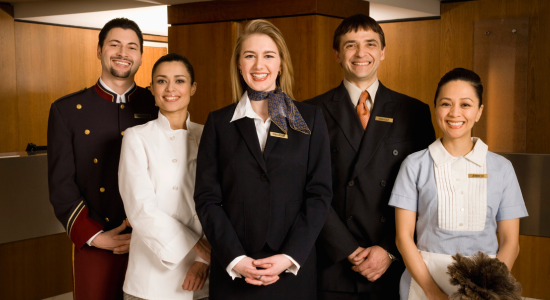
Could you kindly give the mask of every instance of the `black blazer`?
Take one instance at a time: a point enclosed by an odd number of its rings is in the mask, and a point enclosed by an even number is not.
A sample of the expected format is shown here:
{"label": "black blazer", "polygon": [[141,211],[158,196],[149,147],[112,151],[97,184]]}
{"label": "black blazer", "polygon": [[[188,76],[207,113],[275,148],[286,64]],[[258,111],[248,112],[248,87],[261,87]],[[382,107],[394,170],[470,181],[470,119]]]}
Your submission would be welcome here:
{"label": "black blazer", "polygon": [[[390,90],[380,83],[366,131],[363,129],[343,82],[340,86],[305,102],[321,107],[329,130],[331,153],[333,187],[334,195],[330,211],[318,241],[318,259],[319,289],[331,291],[380,293],[381,299],[398,299],[399,282],[404,266],[395,243],[396,234],[394,208],[387,205],[401,162],[411,153],[427,148],[435,139],[429,106],[418,100]],[[358,246],[369,247],[376,245],[380,246],[399,258],[400,262],[394,262],[382,277],[373,283],[352,270],[347,258]],[[387,118],[381,120],[376,117]]]}
{"label": "black blazer", "polygon": [[[238,256],[251,254],[260,251],[266,244],[273,250],[290,256],[302,266],[309,255],[326,218],[332,195],[328,133],[321,109],[310,105],[294,102],[311,131],[311,136],[293,130],[289,127],[287,139],[269,135],[262,155],[253,119],[243,118],[230,123],[236,107],[236,103],[209,114],[202,136],[197,157],[197,173],[194,198],[198,215],[206,235],[212,246],[212,253],[224,268]],[[280,129],[272,122],[270,132],[282,133]]]}

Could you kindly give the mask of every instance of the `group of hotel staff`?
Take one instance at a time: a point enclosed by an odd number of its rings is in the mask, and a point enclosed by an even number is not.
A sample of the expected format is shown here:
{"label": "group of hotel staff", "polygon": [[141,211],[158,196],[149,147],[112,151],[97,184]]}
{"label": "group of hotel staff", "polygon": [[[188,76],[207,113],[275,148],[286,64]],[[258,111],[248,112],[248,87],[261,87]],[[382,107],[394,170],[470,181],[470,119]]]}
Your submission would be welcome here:
{"label": "group of hotel staff", "polygon": [[97,54],[102,66],[101,76],[94,86],[58,99],[51,106],[48,127],[48,156],[50,201],[73,243],[74,295],[75,300],[94,299],[332,299],[448,299],[458,288],[450,284],[447,266],[456,252],[469,257],[479,250],[498,259],[511,269],[519,252],[519,218],[528,216],[511,162],[491,152],[481,140],[471,136],[471,130],[482,115],[482,85],[478,74],[460,67],[447,73],[438,84],[434,101],[436,120],[444,136],[436,140],[428,104],[386,88],[378,79],[377,71],[385,56],[385,38],[381,26],[370,17],[360,14],[345,18],[334,33],[333,52],[344,73],[342,84],[315,98],[298,103],[293,96],[293,65],[281,31],[267,20],[250,21],[235,43],[227,78],[212,79],[231,81],[231,95],[234,103],[209,114],[205,126],[192,122],[187,108],[198,87],[193,66],[186,58],[173,52],[162,57],[153,65],[150,88],[137,87],[133,78],[142,62],[143,36],[137,24],[125,18],[112,19],[100,30]]}

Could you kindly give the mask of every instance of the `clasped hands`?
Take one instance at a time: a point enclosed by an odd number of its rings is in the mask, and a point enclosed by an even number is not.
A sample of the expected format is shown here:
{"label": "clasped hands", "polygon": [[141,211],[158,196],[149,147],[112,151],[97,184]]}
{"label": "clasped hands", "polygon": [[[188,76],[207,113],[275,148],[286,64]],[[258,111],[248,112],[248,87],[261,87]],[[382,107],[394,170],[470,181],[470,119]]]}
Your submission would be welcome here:
{"label": "clasped hands", "polygon": [[111,251],[115,254],[124,254],[129,252],[131,237],[131,233],[125,234],[119,234],[123,231],[128,227],[131,227],[128,220],[124,220],[121,225],[111,230],[104,232],[100,233],[92,240],[91,245],[97,248],[106,250]]}
{"label": "clasped hands", "polygon": [[373,282],[380,278],[384,274],[391,264],[392,262],[388,255],[387,251],[379,246],[373,246],[368,248],[358,247],[350,256],[349,254],[348,259],[353,265],[352,270],[359,273],[370,281]]}
{"label": "clasped hands", "polygon": [[250,284],[259,286],[272,284],[279,280],[279,274],[290,268],[293,264],[284,254],[278,254],[267,258],[255,260],[249,257],[243,258],[240,262],[235,265],[234,270],[245,277],[245,281]]}

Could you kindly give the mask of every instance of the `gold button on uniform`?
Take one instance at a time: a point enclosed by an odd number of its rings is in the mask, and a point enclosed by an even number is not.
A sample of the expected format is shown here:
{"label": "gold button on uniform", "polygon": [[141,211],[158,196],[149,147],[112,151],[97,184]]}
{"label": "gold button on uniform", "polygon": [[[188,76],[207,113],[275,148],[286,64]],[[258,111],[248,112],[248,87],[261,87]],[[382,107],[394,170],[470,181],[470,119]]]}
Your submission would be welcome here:
{"label": "gold button on uniform", "polygon": [[124,135],[124,131],[121,131],[121,135],[123,136]]}
{"label": "gold button on uniform", "polygon": [[120,107],[122,109],[124,109],[125,105],[124,107],[124,104],[121,104]]}
{"label": "gold button on uniform", "polygon": [[109,222],[109,218],[105,218],[106,222]]}
{"label": "gold button on uniform", "polygon": [[77,109],[81,109],[82,107],[82,105],[81,104],[77,104],[76,107]]}
{"label": "gold button on uniform", "polygon": [[95,157],[93,161],[95,161],[93,162],[97,164],[98,163],[98,159],[96,158]]}
{"label": "gold button on uniform", "polygon": [[87,129],[84,131],[86,135],[89,135],[90,134],[90,130]]}
{"label": "gold button on uniform", "polygon": [[101,193],[105,192],[105,188],[101,187],[100,190],[100,192],[103,192]]}

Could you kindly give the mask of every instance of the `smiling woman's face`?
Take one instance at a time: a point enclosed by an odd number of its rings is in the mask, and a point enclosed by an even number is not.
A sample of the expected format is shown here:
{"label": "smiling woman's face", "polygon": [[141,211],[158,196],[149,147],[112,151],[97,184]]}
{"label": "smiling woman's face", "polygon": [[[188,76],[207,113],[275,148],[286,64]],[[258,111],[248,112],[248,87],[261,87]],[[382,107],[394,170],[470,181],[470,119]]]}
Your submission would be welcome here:
{"label": "smiling woman's face", "polygon": [[179,61],[173,61],[169,62],[164,62],[159,65],[155,71],[151,88],[151,91],[155,98],[155,101],[161,111],[170,112],[174,112],[186,109],[190,101],[190,97],[196,92],[196,82],[192,84],[189,72],[183,63]]}
{"label": "smiling woman's face", "polygon": [[262,34],[252,34],[243,41],[241,51],[238,62],[238,66],[245,81],[250,88],[257,91],[273,91],[276,87],[276,81],[278,73],[281,69],[281,60],[278,48],[274,41],[269,36]]}
{"label": "smiling woman's face", "polygon": [[479,101],[474,88],[469,82],[459,80],[449,82],[443,86],[441,88],[437,98],[435,113],[438,125],[444,134],[444,139],[471,139],[471,131],[474,125],[480,118],[482,114],[483,106],[479,107]]}

